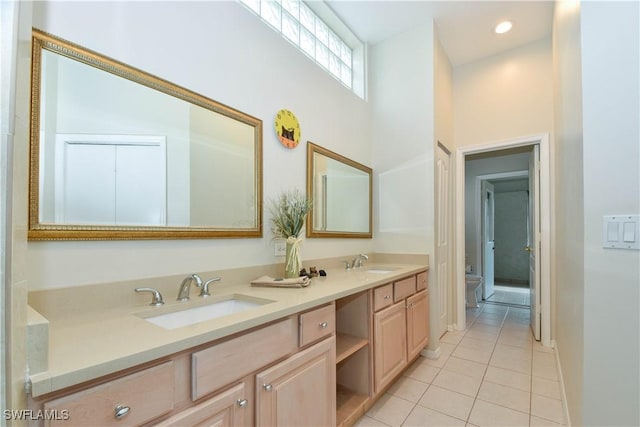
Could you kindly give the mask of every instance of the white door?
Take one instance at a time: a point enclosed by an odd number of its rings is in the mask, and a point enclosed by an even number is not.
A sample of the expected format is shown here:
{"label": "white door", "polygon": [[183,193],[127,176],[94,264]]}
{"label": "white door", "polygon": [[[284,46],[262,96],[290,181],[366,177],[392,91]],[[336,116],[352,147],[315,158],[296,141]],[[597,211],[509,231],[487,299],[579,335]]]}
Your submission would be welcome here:
{"label": "white door", "polygon": [[439,142],[437,152],[436,186],[437,190],[436,235],[436,252],[435,256],[437,268],[436,277],[438,296],[439,335],[446,333],[448,326],[448,310],[450,294],[453,289],[452,277],[450,273],[451,269],[450,223],[450,206],[451,202],[450,187],[450,153]]}
{"label": "white door", "polygon": [[494,219],[495,215],[494,190],[494,185],[487,181],[482,181],[482,245],[483,269],[482,273],[483,279],[482,293],[484,301],[489,298],[494,294],[494,251],[495,247],[494,236]]}
{"label": "white door", "polygon": [[540,321],[541,317],[540,278],[539,254],[540,248],[540,228],[539,197],[540,185],[539,146],[535,144],[529,160],[529,205],[528,228],[528,241],[526,249],[529,253],[530,304],[530,322],[533,333],[536,340],[540,340],[541,336],[540,332],[541,330]]}

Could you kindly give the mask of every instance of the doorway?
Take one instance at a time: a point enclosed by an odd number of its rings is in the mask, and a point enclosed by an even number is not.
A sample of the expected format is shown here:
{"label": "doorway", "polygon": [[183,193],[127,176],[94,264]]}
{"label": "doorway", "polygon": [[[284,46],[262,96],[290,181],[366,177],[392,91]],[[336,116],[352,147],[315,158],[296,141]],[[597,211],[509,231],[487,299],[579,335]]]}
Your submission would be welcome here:
{"label": "doorway", "polygon": [[[537,178],[528,181],[536,183],[533,193],[536,204],[532,212],[535,216],[532,226],[535,230],[532,240],[530,257],[536,262],[532,272],[535,283],[532,282],[531,303],[531,322],[534,335],[546,346],[551,346],[550,329],[551,322],[550,291],[550,199],[549,138],[547,133],[533,136],[492,143],[484,145],[463,147],[458,148],[456,159],[456,211],[462,213],[481,205],[479,199],[477,204],[465,198],[465,188],[471,185],[465,171],[465,162],[469,156],[481,156],[490,157],[502,150],[512,149],[536,153],[534,161],[530,162],[530,168],[533,167],[533,176]],[[456,248],[456,271],[464,271],[469,259],[478,269],[482,261],[480,243],[471,241],[465,237],[464,244],[458,244]],[[457,329],[464,330],[466,323],[465,296],[465,283],[463,275],[457,275],[456,322]],[[465,236],[466,227],[481,227],[481,224],[473,224],[466,220],[466,215],[461,214],[456,217],[456,236]]]}
{"label": "doorway", "polygon": [[[527,248],[529,244],[529,170],[486,174],[475,177],[475,189],[480,188],[477,214],[480,219],[482,240],[480,244],[482,263],[482,268],[478,273],[483,277],[482,300],[491,303],[516,305],[528,307],[530,305],[529,276],[530,269]],[[512,154],[522,166],[528,164],[530,153],[525,152],[520,154]]]}

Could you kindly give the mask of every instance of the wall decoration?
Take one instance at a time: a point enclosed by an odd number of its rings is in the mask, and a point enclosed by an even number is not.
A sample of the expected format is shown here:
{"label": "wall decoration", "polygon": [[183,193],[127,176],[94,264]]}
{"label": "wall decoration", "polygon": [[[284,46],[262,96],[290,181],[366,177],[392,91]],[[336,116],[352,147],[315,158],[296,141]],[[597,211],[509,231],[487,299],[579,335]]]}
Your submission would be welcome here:
{"label": "wall decoration", "polygon": [[274,123],[276,133],[282,145],[290,149],[294,148],[299,144],[301,135],[299,122],[294,114],[290,111],[285,109],[280,109],[276,115]]}

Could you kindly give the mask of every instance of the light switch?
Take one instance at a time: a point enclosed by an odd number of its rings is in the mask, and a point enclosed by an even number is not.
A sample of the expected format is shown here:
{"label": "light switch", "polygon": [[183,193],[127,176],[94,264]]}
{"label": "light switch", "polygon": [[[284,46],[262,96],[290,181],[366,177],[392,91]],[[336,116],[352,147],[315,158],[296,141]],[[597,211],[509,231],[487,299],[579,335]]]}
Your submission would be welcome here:
{"label": "light switch", "polygon": [[603,217],[603,247],[610,249],[629,249],[640,250],[640,215],[609,215]]}
{"label": "light switch", "polygon": [[623,242],[629,243],[633,243],[637,240],[636,233],[636,223],[632,222],[624,222],[623,227]]}
{"label": "light switch", "polygon": [[610,242],[617,242],[619,239],[619,223],[615,221],[608,221],[607,224],[607,241]]}

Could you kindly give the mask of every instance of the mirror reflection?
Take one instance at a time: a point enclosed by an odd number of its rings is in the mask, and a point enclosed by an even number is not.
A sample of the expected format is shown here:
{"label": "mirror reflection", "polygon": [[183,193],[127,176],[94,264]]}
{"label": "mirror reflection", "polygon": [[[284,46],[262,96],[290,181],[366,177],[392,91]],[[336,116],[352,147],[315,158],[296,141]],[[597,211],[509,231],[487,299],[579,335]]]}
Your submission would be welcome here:
{"label": "mirror reflection", "polygon": [[262,121],[135,69],[41,32],[34,30],[32,100],[30,239],[167,238],[261,236],[261,155]]}
{"label": "mirror reflection", "polygon": [[368,167],[310,142],[307,144],[307,192],[314,204],[307,223],[307,237],[353,237],[370,238],[372,234],[372,170]]}

